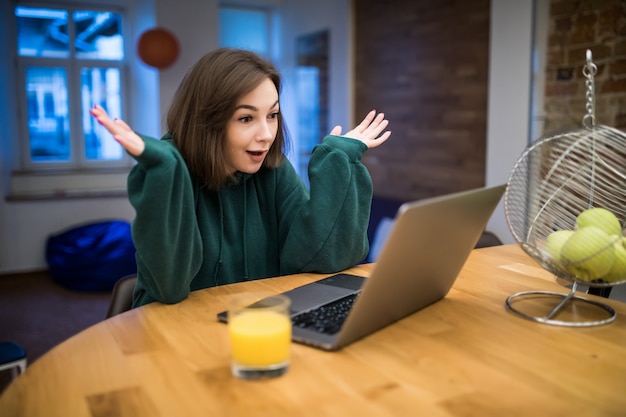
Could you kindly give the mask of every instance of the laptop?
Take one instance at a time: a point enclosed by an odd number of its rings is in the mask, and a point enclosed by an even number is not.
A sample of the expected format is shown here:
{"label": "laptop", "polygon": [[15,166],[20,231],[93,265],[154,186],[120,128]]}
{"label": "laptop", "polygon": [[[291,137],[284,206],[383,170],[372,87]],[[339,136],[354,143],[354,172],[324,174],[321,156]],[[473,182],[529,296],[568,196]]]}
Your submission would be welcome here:
{"label": "laptop", "polygon": [[[291,299],[291,314],[293,326],[292,341],[331,351],[337,350],[434,303],[444,298],[453,285],[460,271],[484,230],[487,223],[502,197],[506,185],[493,186],[405,203],[399,207],[394,223],[368,278],[350,274],[340,273],[296,288],[283,293]],[[227,312],[220,312],[217,320],[227,322]],[[337,315],[342,322],[334,324]]]}

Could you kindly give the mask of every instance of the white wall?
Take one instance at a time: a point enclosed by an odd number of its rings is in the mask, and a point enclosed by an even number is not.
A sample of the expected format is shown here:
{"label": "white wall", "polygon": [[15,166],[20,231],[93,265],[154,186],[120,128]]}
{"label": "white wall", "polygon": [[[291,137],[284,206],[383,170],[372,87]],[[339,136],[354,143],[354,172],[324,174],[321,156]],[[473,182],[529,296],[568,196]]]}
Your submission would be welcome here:
{"label": "white wall", "polygon": [[[532,0],[492,0],[492,44],[491,48],[487,166],[487,184],[506,182],[511,167],[528,141],[532,12]],[[131,80],[133,95],[130,105],[135,130],[156,136],[163,132],[159,116],[166,111],[177,86],[187,70],[200,56],[218,45],[217,9],[219,0],[133,0],[125,3],[137,14],[132,30],[134,41],[146,29],[155,25],[166,27],[176,33],[181,45],[181,54],[174,66],[162,71],[152,70],[135,61]],[[278,65],[285,77],[286,87],[283,102],[290,127],[295,127],[294,104],[291,93],[294,68],[295,37],[328,28],[331,36],[331,70],[330,125],[340,124],[347,128],[353,123],[351,119],[352,33],[349,0],[321,0],[314,2],[303,0],[267,0],[280,9],[283,36],[279,44]],[[77,223],[108,218],[132,219],[135,213],[126,198],[8,202],[0,197],[0,273],[45,269],[44,246],[48,235]],[[6,87],[14,77],[10,66],[4,64],[0,69],[0,79],[4,85],[0,92],[0,137],[0,174],[0,196],[6,195],[6,179],[12,163],[12,152],[5,135],[15,135],[15,99],[11,89]],[[0,55],[11,56],[13,47],[12,28],[7,23],[13,12],[9,2],[0,2]],[[506,241],[510,236],[502,214],[498,211],[490,223],[490,228]]]}
{"label": "white wall", "polygon": [[218,10],[219,0],[206,0],[202,1],[192,0],[155,0],[156,24],[169,30],[177,37],[180,47],[180,53],[176,62],[170,67],[160,71],[160,80],[159,85],[160,95],[159,100],[160,106],[159,113],[161,117],[161,133],[165,132],[164,123],[165,117],[177,88],[188,69],[206,53],[217,47],[219,43]]}
{"label": "white wall", "polygon": [[[507,182],[512,168],[529,142],[530,111],[532,78],[531,73],[531,64],[533,33],[533,0],[491,0],[490,60],[489,75],[486,185],[495,185]],[[488,224],[488,229],[495,233],[504,243],[515,243],[507,225],[502,201]]]}

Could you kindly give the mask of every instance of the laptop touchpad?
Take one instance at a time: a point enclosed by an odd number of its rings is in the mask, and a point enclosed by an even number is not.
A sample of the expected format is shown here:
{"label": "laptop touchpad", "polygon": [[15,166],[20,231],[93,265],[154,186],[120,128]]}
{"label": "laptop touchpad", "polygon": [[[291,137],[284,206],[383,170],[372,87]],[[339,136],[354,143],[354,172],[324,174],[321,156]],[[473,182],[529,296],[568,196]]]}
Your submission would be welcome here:
{"label": "laptop touchpad", "polygon": [[365,278],[361,276],[341,273],[340,274],[336,274],[316,282],[322,284],[339,287],[352,290],[360,290],[364,282]]}
{"label": "laptop touchpad", "polygon": [[290,298],[292,302],[290,310],[294,313],[307,310],[333,301],[355,292],[355,290],[334,286],[321,284],[316,282],[302,286],[286,292],[283,294]]}

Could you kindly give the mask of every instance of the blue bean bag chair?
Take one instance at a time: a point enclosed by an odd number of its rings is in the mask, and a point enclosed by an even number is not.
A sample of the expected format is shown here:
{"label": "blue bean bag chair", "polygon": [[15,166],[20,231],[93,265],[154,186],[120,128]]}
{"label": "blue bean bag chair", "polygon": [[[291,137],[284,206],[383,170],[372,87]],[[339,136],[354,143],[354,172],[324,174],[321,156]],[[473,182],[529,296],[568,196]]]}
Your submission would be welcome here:
{"label": "blue bean bag chair", "polygon": [[125,276],[137,273],[135,257],[135,249],[131,235],[129,222],[121,220],[107,220],[74,226],[48,237],[46,244],[46,259],[52,279],[57,283],[71,290],[84,291],[111,291],[116,281]]}

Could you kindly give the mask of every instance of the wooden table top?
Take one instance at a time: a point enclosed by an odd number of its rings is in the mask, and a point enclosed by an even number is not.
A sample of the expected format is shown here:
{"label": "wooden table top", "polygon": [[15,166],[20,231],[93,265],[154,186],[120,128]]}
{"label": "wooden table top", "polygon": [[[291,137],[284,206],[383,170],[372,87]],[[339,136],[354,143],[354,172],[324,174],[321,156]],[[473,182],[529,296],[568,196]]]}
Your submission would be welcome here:
{"label": "wooden table top", "polygon": [[[618,313],[616,321],[602,326],[575,328],[546,325],[522,318],[505,310],[506,297],[525,289],[569,292],[514,244],[474,250],[449,294],[442,300],[337,352],[326,352],[293,343],[291,367],[286,376],[266,381],[243,381],[230,376],[230,351],[226,326],[216,321],[216,314],[224,309],[230,295],[249,290],[282,291],[319,279],[326,275],[303,274],[230,285],[193,292],[187,300],[175,305],[150,304],[102,322],[61,343],[31,365],[0,396],[0,416],[90,416],[150,416],[406,416],[622,416],[626,415],[626,304],[589,295],[612,306]],[[367,275],[372,265],[363,265],[349,270],[353,273]]]}

